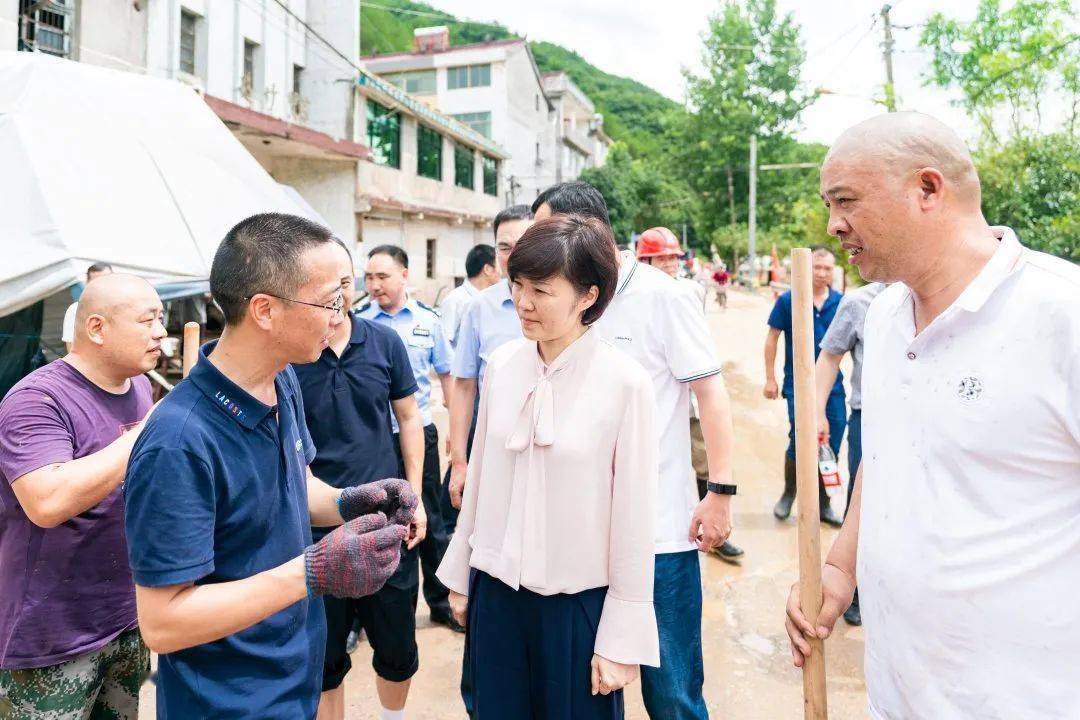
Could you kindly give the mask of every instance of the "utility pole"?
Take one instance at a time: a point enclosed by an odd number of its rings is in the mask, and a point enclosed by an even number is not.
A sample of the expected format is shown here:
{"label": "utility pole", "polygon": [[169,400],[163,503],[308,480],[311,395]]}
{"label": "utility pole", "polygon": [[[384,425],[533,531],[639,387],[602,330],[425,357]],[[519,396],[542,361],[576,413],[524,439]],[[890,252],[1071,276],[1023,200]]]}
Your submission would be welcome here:
{"label": "utility pole", "polygon": [[730,164],[726,169],[729,205],[730,225],[733,229],[736,224],[736,220],[734,196],[734,191],[733,172]]}
{"label": "utility pole", "polygon": [[[751,270],[751,286],[756,288],[757,282],[756,253],[756,215],[757,173],[757,142],[756,135],[751,135],[750,139],[749,172],[748,229],[748,255],[747,259]],[[739,268],[735,268],[737,274]]]}
{"label": "utility pole", "polygon": [[892,61],[894,42],[890,17],[891,5],[884,4],[880,14],[883,19],[884,33],[884,38],[883,52],[886,72],[885,103],[888,112],[897,112]]}

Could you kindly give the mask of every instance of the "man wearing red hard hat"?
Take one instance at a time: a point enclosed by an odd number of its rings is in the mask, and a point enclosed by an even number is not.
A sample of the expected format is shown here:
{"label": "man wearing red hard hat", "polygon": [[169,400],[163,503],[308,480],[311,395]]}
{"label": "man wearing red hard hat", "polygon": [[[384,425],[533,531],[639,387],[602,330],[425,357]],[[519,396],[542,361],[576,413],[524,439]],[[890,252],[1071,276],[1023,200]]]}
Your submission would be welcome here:
{"label": "man wearing red hard hat", "polygon": [[[683,280],[692,285],[700,300],[704,311],[706,299],[704,288],[696,282],[687,278],[680,278],[681,261],[686,254],[674,233],[666,227],[655,227],[647,230],[639,236],[636,248],[636,255],[639,261],[653,266],[677,280]],[[709,479],[708,460],[696,399],[691,391],[690,402],[690,430],[692,463],[697,481],[699,499],[704,499]],[[732,561],[740,560],[744,553],[743,549],[726,539],[722,544],[713,551],[722,559]],[[707,338],[702,342],[708,342]]]}

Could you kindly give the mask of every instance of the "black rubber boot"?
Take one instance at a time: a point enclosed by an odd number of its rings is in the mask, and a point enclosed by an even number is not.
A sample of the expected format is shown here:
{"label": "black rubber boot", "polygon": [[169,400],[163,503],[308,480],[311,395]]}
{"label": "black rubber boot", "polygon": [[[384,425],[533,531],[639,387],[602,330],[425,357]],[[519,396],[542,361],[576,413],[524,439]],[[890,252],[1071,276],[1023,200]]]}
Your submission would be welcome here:
{"label": "black rubber boot", "polygon": [[784,491],[781,497],[774,507],[774,516],[779,520],[785,520],[790,516],[796,495],[796,468],[795,461],[791,458],[785,455],[785,461],[784,480],[785,482]]}
{"label": "black rubber boot", "polygon": [[859,601],[858,591],[856,588],[852,603],[846,611],[843,616],[846,622],[850,625],[855,626],[859,626],[862,624],[861,619],[861,613]]}

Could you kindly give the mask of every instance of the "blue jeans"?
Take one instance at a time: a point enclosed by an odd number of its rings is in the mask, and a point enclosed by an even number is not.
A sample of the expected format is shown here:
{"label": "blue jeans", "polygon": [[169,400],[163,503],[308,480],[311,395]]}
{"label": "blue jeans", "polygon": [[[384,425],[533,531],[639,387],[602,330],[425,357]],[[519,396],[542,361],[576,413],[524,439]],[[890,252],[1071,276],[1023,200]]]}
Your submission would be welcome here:
{"label": "blue jeans", "polygon": [[704,678],[701,635],[702,601],[700,568],[697,550],[655,555],[654,606],[658,626],[661,668],[641,666],[642,692],[645,706],[651,720],[708,720],[708,713],[702,694]]}
{"label": "blue jeans", "polygon": [[[845,396],[841,393],[832,393],[829,398],[826,407],[826,417],[828,421],[830,435],[829,444],[835,455],[839,458],[841,444],[847,423]],[[784,393],[787,404],[789,423],[789,442],[787,450],[787,457],[795,460],[795,419],[794,398],[793,394]]]}

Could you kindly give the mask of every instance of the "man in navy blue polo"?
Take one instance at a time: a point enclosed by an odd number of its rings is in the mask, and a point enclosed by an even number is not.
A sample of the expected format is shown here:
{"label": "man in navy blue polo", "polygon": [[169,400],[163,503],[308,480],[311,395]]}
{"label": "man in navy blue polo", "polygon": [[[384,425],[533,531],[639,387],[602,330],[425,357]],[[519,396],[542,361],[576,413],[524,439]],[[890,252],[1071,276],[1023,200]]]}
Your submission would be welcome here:
{"label": "man in navy blue polo", "polygon": [[[763,395],[768,399],[775,399],[781,394],[786,399],[789,419],[789,441],[785,458],[785,487],[781,497],[774,507],[774,516],[783,521],[790,516],[796,493],[794,396],[791,292],[787,291],[778,298],[768,320],[769,329],[764,348],[766,381]],[[842,294],[831,288],[835,265],[835,256],[827,247],[814,247],[812,255],[813,271],[814,343],[815,358],[820,351],[820,344],[836,313]],[[826,414],[829,424],[829,445],[838,457],[843,434],[846,426],[845,397],[842,374],[838,373],[826,407]],[[832,508],[819,477],[819,497],[821,521],[835,527],[841,527],[842,519]],[[782,332],[785,340],[785,357],[783,386],[781,391],[776,381],[775,372],[777,345]]]}
{"label": "man in navy blue polo", "polygon": [[[418,547],[425,600],[429,608],[431,621],[461,633],[466,629],[453,618],[448,601],[449,591],[435,575],[448,544],[441,503],[441,480],[438,432],[432,415],[431,400],[432,374],[436,375],[441,385],[444,401],[448,403],[451,393],[450,363],[451,351],[438,313],[409,294],[407,287],[409,275],[409,257],[403,248],[392,245],[380,245],[369,251],[365,275],[365,284],[372,298],[358,313],[361,317],[394,329],[406,347],[418,388],[415,396],[422,421],[425,446],[422,477],[423,489],[421,498],[427,514],[427,537]],[[393,428],[397,436],[398,426],[391,416]]]}
{"label": "man in navy blue polo", "polygon": [[[419,497],[421,493],[425,445],[421,416],[414,396],[418,388],[406,347],[393,328],[350,314],[315,363],[294,366],[302,391],[307,422],[317,452],[311,469],[330,485],[343,488],[360,487],[391,475],[404,475]],[[324,598],[327,638],[323,670],[320,720],[341,720],[344,716],[344,680],[352,665],[346,642],[355,622],[362,628],[373,651],[372,663],[383,717],[393,717],[404,710],[412,677],[418,671],[419,657],[415,634],[415,617],[419,580],[416,546],[426,538],[428,518],[421,504],[397,572],[377,593],[360,599]],[[354,295],[353,262],[348,252],[337,250],[337,272],[346,307],[351,307]],[[397,441],[391,428],[395,422],[399,429]],[[323,530],[315,528],[317,538]],[[401,460],[397,454],[400,441]]]}
{"label": "man in navy blue polo", "polygon": [[[149,647],[160,654],[157,693],[158,718],[314,718],[318,705],[325,634],[322,605],[315,597],[326,594],[356,597],[376,591],[394,571],[416,498],[401,481],[388,481],[395,491],[341,491],[319,481],[307,469],[315,450],[304,423],[303,398],[288,363],[315,359],[341,324],[343,299],[336,270],[342,247],[325,228],[298,217],[266,213],[243,220],[227,234],[215,256],[210,277],[211,290],[227,321],[221,339],[202,348],[193,372],[153,412],[134,447],[125,480],[127,549],[135,583],[140,628]],[[318,543],[312,543],[311,524],[328,526],[348,521]]]}

